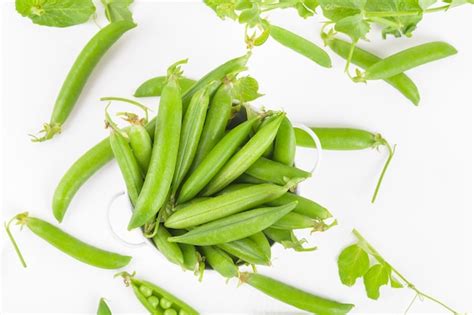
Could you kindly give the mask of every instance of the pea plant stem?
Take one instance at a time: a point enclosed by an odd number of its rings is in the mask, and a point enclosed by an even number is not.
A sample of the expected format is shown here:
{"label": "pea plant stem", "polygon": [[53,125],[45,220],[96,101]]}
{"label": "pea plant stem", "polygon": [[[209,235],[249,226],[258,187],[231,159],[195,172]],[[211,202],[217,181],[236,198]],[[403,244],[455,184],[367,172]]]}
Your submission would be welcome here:
{"label": "pea plant stem", "polygon": [[10,226],[12,222],[13,221],[17,219],[16,215],[15,217],[11,219],[8,223],[4,223],[4,226],[8,235],[21,262],[23,267],[26,268],[27,266],[27,265],[23,256],[19,248],[17,243],[12,234],[10,230]]}
{"label": "pea plant stem", "polygon": [[427,13],[433,13],[446,10],[449,9],[450,5],[447,5],[439,7],[424,10],[420,11],[404,11],[394,12],[386,11],[368,12],[364,12],[364,15],[369,18],[374,17],[397,17],[410,16],[421,15]]}
{"label": "pea plant stem", "polygon": [[262,7],[261,12],[267,12],[276,9],[281,9],[290,8],[294,6],[299,2],[301,1],[297,0],[290,0],[292,1],[288,1],[276,3],[267,4],[263,6]]}
{"label": "pea plant stem", "polygon": [[[415,285],[406,278],[396,269],[382,257],[380,253],[360,234],[360,232],[353,228],[353,233],[358,241],[358,245],[364,249],[368,253],[372,256],[381,264],[389,267],[392,272],[405,283],[406,287],[412,290],[416,293],[416,296],[423,297],[432,301],[438,304],[454,314],[461,314],[455,310],[439,300],[421,291],[415,287]],[[413,303],[413,300],[407,309],[407,312]]]}
{"label": "pea plant stem", "polygon": [[389,165],[395,153],[396,147],[396,145],[394,145],[393,150],[390,145],[386,140],[382,140],[382,144],[387,147],[388,151],[389,151],[389,155],[387,159],[386,163],[385,163],[379,178],[373,195],[370,203],[374,203],[376,199],[382,182]]}

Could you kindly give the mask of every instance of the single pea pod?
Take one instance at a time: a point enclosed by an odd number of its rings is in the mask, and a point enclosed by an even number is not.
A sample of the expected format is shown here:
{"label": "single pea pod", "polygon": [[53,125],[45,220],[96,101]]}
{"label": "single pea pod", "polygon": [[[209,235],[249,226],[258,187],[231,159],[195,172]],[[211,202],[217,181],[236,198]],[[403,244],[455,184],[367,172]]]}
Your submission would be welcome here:
{"label": "single pea pod", "polygon": [[208,105],[209,105],[209,93],[207,89],[200,89],[193,97],[184,116],[180,138],[178,154],[175,171],[172,183],[172,196],[174,196],[184,178],[189,170],[194,159],[201,135],[206,117]]}
{"label": "single pea pod", "polygon": [[324,220],[333,216],[326,208],[315,202],[311,200],[296,194],[287,192],[279,198],[269,202],[267,204],[271,206],[280,206],[286,204],[290,202],[297,201],[298,203],[296,207],[292,212],[307,216],[314,220]]}
{"label": "single pea pod", "polygon": [[16,220],[17,224],[28,227],[32,232],[64,253],[86,264],[100,268],[107,269],[118,269],[128,265],[132,257],[119,254],[103,250],[88,244],[68,234],[62,230],[47,222],[38,218],[30,217],[27,212],[16,215],[5,227],[8,235],[13,244],[18,255],[24,267],[26,267],[26,264],[10,231],[9,227],[12,221]]}
{"label": "single pea pod", "polygon": [[342,303],[321,297],[315,295],[266,276],[255,273],[240,273],[240,281],[253,287],[265,294],[273,298],[302,310],[321,315],[338,315],[347,314],[355,305]]}
{"label": "single pea pod", "polygon": [[427,63],[441,59],[456,54],[457,50],[448,43],[436,41],[437,42],[431,42],[419,45],[406,49],[383,59],[367,68],[362,78],[365,80],[371,80],[386,79],[403,72]]}
{"label": "single pea pod", "polygon": [[99,302],[98,310],[97,311],[97,315],[112,315],[112,313],[104,298],[101,298]]}
{"label": "single pea pod", "polygon": [[223,84],[218,88],[211,101],[205,123],[193,163],[192,170],[195,170],[219,141],[223,138],[231,113],[233,97],[233,84],[229,80],[225,79]]}
{"label": "single pea pod", "polygon": [[[420,101],[420,97],[418,89],[414,82],[409,77],[403,73],[398,74],[383,80],[395,88],[415,105],[418,105]],[[358,47],[355,47],[352,54],[351,63],[357,65],[363,69],[367,69],[383,59],[369,52]],[[352,44],[348,42],[335,38],[328,38],[324,40],[328,46],[338,55],[345,59],[349,59]]]}
{"label": "single pea pod", "polygon": [[[144,97],[158,97],[162,95],[162,92],[167,80],[167,76],[159,76],[150,79],[142,83],[135,91],[134,96],[139,98]],[[195,80],[183,77],[178,78],[178,83],[183,93],[187,92],[196,82]]]}
{"label": "single pea pod", "polygon": [[271,184],[267,184],[255,185],[251,187],[247,187],[198,202],[191,203],[187,206],[180,209],[172,214],[165,222],[165,226],[171,228],[186,228],[203,224],[235,214],[255,207],[271,201],[280,197],[300,180],[291,181],[285,186],[279,186]]}
{"label": "single pea pod", "polygon": [[131,125],[127,131],[127,134],[129,138],[130,147],[131,147],[134,155],[141,169],[143,174],[147,173],[152,153],[152,141],[150,136],[145,127],[141,125]]}
{"label": "single pea pod", "polygon": [[[200,262],[200,255],[195,246],[194,245],[179,243],[181,244],[178,244],[181,250],[183,258],[183,267],[188,270],[192,271],[196,271],[198,266]],[[171,235],[182,235],[186,233],[188,231],[184,230],[173,230]]]}
{"label": "single pea pod", "polygon": [[205,246],[201,248],[201,249],[206,259],[206,261],[211,267],[213,269],[226,278],[230,278],[237,277],[239,273],[238,267],[235,264],[230,256],[222,250],[217,247],[213,246]]}
{"label": "single pea pod", "polygon": [[266,181],[258,179],[252,176],[245,173],[240,176],[230,185],[228,187],[236,185],[251,184],[260,184],[267,183]]}
{"label": "single pea pod", "polygon": [[275,229],[271,227],[263,231],[267,238],[273,241],[282,245],[286,249],[290,248],[298,252],[306,252],[313,251],[317,249],[317,247],[303,248],[303,244],[308,242],[304,239],[299,240],[296,236],[292,230]]}
{"label": "single pea pod", "polygon": [[49,124],[44,124],[44,129],[40,132],[45,134],[41,137],[35,137],[32,141],[39,142],[51,139],[58,133],[60,133],[63,125],[67,119],[76,103],[89,77],[96,66],[105,54],[120,37],[125,33],[136,26],[134,22],[122,20],[108,24],[108,25],[100,30],[87,44],[82,50],[76,59],[67,76],[63,84],[56,100]]}
{"label": "single pea pod", "polygon": [[118,132],[114,130],[112,130],[109,137],[112,150],[126,184],[128,194],[132,204],[135,205],[143,185],[143,180],[142,171],[127,140]]}
{"label": "single pea pod", "polygon": [[180,236],[171,237],[167,240],[171,242],[177,242],[203,246],[220,244],[244,238],[254,234],[263,230],[270,226],[286,214],[293,210],[297,203],[295,202],[279,207],[273,207],[259,208],[236,214],[208,223],[199,226],[185,234]]}
{"label": "single pea pod", "polygon": [[336,223],[328,225],[323,222],[319,220],[315,220],[309,217],[295,212],[291,212],[284,216],[279,220],[272,225],[271,228],[277,229],[292,230],[312,228],[312,233],[317,231],[321,232],[326,230],[336,224]]}
{"label": "single pea pod", "polygon": [[183,252],[178,244],[173,242],[169,242],[168,239],[172,236],[166,228],[161,224],[160,224],[157,230],[156,234],[153,238],[153,242],[161,253],[171,262],[178,265],[183,266],[184,262]]}
{"label": "single pea pod", "polygon": [[262,246],[258,245],[255,241],[248,237],[241,239],[216,245],[218,247],[228,253],[236,257],[240,260],[247,263],[257,265],[270,265],[271,262],[269,257],[266,252],[262,250]]}
{"label": "single pea pod", "polygon": [[251,130],[253,123],[261,118],[256,117],[239,125],[227,133],[206,156],[196,169],[192,171],[192,172],[184,183],[180,191],[178,198],[178,203],[182,203],[192,199],[205,187],[246,140]]}
{"label": "single pea pod", "polygon": [[258,246],[258,247],[265,256],[265,257],[267,261],[271,261],[271,246],[267,238],[263,232],[258,232],[248,237]]}
{"label": "single pea pod", "polygon": [[[271,158],[272,154],[273,156],[273,150],[274,144],[273,142],[269,144],[262,155],[262,157]],[[257,130],[260,129],[264,127],[269,123],[272,121],[271,117],[268,117],[262,121],[258,126],[255,131],[259,131]],[[257,124],[258,123],[254,124],[257,125]]]}
{"label": "single pea pod", "polygon": [[[82,185],[108,162],[113,159],[113,153],[111,149],[109,139],[107,138],[97,144],[76,160],[63,176],[58,185],[54,193],[52,204],[53,213],[56,219],[60,222],[62,221],[69,205],[76,193]],[[190,89],[183,95],[183,101],[189,101],[194,93],[198,90],[205,87],[210,83],[214,81],[223,80],[226,75],[243,69],[248,61],[250,54],[232,59],[214,69],[203,77]],[[153,138],[156,124],[156,118],[153,118],[145,127],[151,138]]]}
{"label": "single pea pod", "polygon": [[184,61],[180,61],[169,68],[169,80],[164,88],[160,103],[155,133],[153,149],[149,167],[142,190],[136,203],[135,208],[129,223],[128,230],[142,226],[156,215],[165,202],[169,192],[173,178],[178,155],[181,128],[182,114],[182,103],[180,89],[177,83],[177,79],[180,71],[179,66]]}
{"label": "single pea pod", "polygon": [[305,179],[311,177],[311,173],[307,172],[303,170],[274,161],[263,157],[259,157],[245,172],[245,173],[255,178],[268,182],[274,183],[280,185],[285,185],[290,180],[296,178],[303,178]]}
{"label": "single pea pod", "polygon": [[223,167],[211,181],[202,193],[203,196],[209,196],[223,189],[242,174],[261,157],[268,145],[273,142],[279,127],[284,117],[285,117],[284,113],[279,113],[274,115],[273,120],[264,127],[258,131]]}
{"label": "single pea pod", "polygon": [[189,305],[169,292],[158,286],[148,281],[135,278],[134,274],[130,274],[126,272],[121,272],[116,276],[122,276],[126,285],[132,287],[137,298],[148,311],[153,315],[178,315],[197,315],[200,313]]}
{"label": "single pea pod", "polygon": [[291,123],[289,119],[285,117],[280,126],[276,136],[273,151],[272,160],[276,161],[289,166],[293,166],[295,157],[296,149],[296,143],[295,132]]}
{"label": "single pea pod", "polygon": [[331,66],[331,60],[328,54],[321,48],[310,41],[296,34],[278,26],[270,25],[270,36],[275,40],[281,44],[287,47],[304,56],[323,67],[330,68]]}

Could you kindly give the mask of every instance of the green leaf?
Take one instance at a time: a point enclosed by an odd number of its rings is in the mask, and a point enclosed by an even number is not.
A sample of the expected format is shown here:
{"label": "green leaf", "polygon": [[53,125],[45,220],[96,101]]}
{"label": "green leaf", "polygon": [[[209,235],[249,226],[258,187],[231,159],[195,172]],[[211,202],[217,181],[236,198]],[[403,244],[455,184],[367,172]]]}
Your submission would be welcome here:
{"label": "green leaf", "polygon": [[233,20],[237,20],[238,16],[236,12],[235,1],[231,0],[204,0],[204,3],[212,9],[214,10],[218,17],[222,19],[229,18]]}
{"label": "green leaf", "polygon": [[246,9],[242,11],[241,12],[239,16],[239,23],[243,24],[247,24],[251,27],[253,27],[257,25],[260,19],[259,14],[260,16],[260,11],[258,7],[259,6],[254,5],[252,8]]}
{"label": "green leaf", "polygon": [[402,283],[393,276],[393,274],[390,274],[390,279],[391,287],[394,288],[402,288],[404,287]]}
{"label": "green leaf", "polygon": [[348,286],[353,286],[358,278],[364,276],[369,269],[369,257],[367,253],[360,247],[356,243],[344,249],[341,253],[338,258],[338,262],[339,276],[342,283]]}
{"label": "green leaf", "polygon": [[16,0],[16,9],[22,16],[30,18],[35,24],[56,27],[66,27],[87,22],[95,11],[95,7],[91,0]]}
{"label": "green leaf", "polygon": [[133,20],[132,14],[128,7],[133,3],[133,0],[101,0],[105,8],[105,13],[107,18],[110,22],[114,22],[122,20],[134,21]]}
{"label": "green leaf", "polygon": [[330,19],[335,22],[339,21],[341,19],[358,14],[362,12],[366,3],[366,0],[320,0],[319,3],[325,17]]}
{"label": "green leaf", "polygon": [[335,30],[346,34],[355,42],[362,38],[365,38],[365,36],[370,30],[370,25],[366,22],[361,14],[357,14],[352,16],[347,17],[340,20],[335,24]]}
{"label": "green leaf", "polygon": [[244,102],[248,102],[256,99],[263,94],[258,93],[259,87],[258,81],[250,76],[239,78],[235,84],[234,89],[235,98],[236,98]]}
{"label": "green leaf", "polygon": [[380,295],[379,291],[381,286],[388,284],[389,278],[389,271],[384,265],[380,264],[376,264],[371,267],[364,276],[364,283],[366,290],[367,296],[372,299],[378,299]]}
{"label": "green leaf", "polygon": [[437,0],[418,0],[419,5],[423,10],[428,8],[437,2]]}
{"label": "green leaf", "polygon": [[317,7],[319,4],[317,0],[301,0],[300,2],[295,5],[295,7],[298,13],[301,17],[306,18],[313,16]]}

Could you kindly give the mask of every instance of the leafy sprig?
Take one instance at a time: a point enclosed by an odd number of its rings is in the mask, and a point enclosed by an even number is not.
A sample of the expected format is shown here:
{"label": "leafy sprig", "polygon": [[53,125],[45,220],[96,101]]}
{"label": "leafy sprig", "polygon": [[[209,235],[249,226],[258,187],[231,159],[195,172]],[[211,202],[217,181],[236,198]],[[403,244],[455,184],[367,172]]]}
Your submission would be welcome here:
{"label": "leafy sprig", "polygon": [[356,282],[358,278],[363,278],[367,296],[372,299],[377,300],[380,295],[380,287],[390,284],[392,288],[409,288],[415,292],[415,297],[408,307],[406,313],[417,298],[430,300],[438,304],[455,315],[459,313],[439,300],[421,291],[381,256],[381,254],[354,228],[353,233],[357,239],[357,242],[343,249],[338,258],[338,264],[339,276],[342,283],[347,286],[353,286]]}

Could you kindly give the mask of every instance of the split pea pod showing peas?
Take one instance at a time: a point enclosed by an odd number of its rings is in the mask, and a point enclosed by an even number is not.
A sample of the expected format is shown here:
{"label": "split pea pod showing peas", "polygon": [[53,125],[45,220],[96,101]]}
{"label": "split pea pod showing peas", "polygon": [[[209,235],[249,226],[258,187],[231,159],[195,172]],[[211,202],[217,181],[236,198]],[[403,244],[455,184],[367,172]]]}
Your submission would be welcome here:
{"label": "split pea pod showing peas", "polygon": [[280,126],[276,136],[273,151],[272,159],[277,162],[290,166],[294,165],[295,154],[296,150],[296,143],[295,132],[291,123],[289,119],[285,117]]}
{"label": "split pea pod showing peas", "polygon": [[[163,88],[164,88],[167,78],[166,76],[160,76],[148,80],[141,84],[136,90],[134,94],[135,97],[146,97],[161,96]],[[184,77],[178,78],[178,83],[183,93],[187,92],[197,81]]]}
{"label": "split pea pod showing peas", "polygon": [[216,271],[224,277],[229,278],[237,277],[239,272],[238,268],[230,256],[222,250],[217,247],[213,246],[205,246],[201,248],[208,264]]}
{"label": "split pea pod showing peas", "polygon": [[179,193],[178,203],[182,203],[192,199],[206,186],[245,141],[248,137],[253,125],[260,117],[254,117],[254,118],[243,123],[228,132],[215,146],[206,156],[194,171],[190,175],[183,185]]}
{"label": "split pea pod showing peas", "polygon": [[[113,153],[111,149],[109,139],[106,138],[90,149],[77,160],[73,164],[62,177],[54,193],[52,204],[53,213],[56,219],[60,222],[62,221],[69,205],[79,188],[94,174],[113,158]],[[199,80],[184,94],[183,101],[189,101],[193,94],[198,90],[205,87],[210,83],[217,80],[222,80],[226,75],[244,69],[250,55],[246,55],[232,59],[214,69]],[[145,126],[151,137],[153,137],[156,123],[156,117]]]}
{"label": "split pea pod showing peas", "polygon": [[368,80],[386,79],[421,65],[453,55],[457,53],[457,50],[452,46],[444,42],[430,42],[409,48],[387,57],[372,65],[368,68],[363,76],[363,79]]}
{"label": "split pea pod showing peas", "polygon": [[317,296],[263,275],[255,273],[241,273],[240,278],[241,282],[245,283],[257,289],[263,293],[292,306],[315,314],[326,315],[339,315],[346,314],[355,306],[351,304],[345,304]]}
{"label": "split pea pod showing peas", "polygon": [[180,61],[169,68],[168,81],[161,96],[156,128],[155,129],[154,144],[149,167],[142,190],[138,199],[128,227],[130,230],[142,226],[154,216],[158,212],[165,202],[172,182],[178,155],[182,116],[182,103],[180,89],[177,83],[177,79],[181,71],[179,65],[187,61]]}
{"label": "split pea pod showing peas", "polygon": [[281,197],[287,190],[295,185],[300,180],[296,179],[284,187],[271,184],[264,184],[247,187],[198,202],[194,202],[180,209],[172,214],[165,222],[165,226],[171,228],[185,228],[195,226],[226,217],[233,214],[244,211]]}
{"label": "split pea pod showing peas", "polygon": [[193,163],[192,170],[194,171],[206,157],[207,155],[224,136],[224,135],[231,113],[233,97],[233,85],[230,79],[225,78],[223,84],[218,88],[211,101],[205,123]]}
{"label": "split pea pod showing peas", "polygon": [[177,242],[203,246],[220,244],[233,241],[247,237],[263,230],[270,226],[286,214],[293,210],[297,203],[297,201],[283,206],[277,207],[260,208],[236,214],[198,226],[187,233],[183,235],[175,237],[170,237],[168,240],[172,242]]}
{"label": "split pea pod showing peas", "polygon": [[[401,93],[415,105],[418,105],[420,101],[420,97],[418,89],[413,81],[408,76],[403,73],[398,74],[383,80],[391,85]],[[352,55],[351,62],[352,63],[364,69],[368,69],[368,68],[382,60],[382,59],[375,55],[360,48],[355,47]],[[351,43],[335,38],[326,37],[325,40],[326,44],[338,55],[345,59],[349,59],[351,48]]]}
{"label": "split pea pod showing peas", "polygon": [[150,282],[144,280],[136,279],[133,274],[129,274],[126,272],[121,272],[115,276],[122,276],[126,285],[131,286],[137,298],[148,311],[153,315],[197,315],[200,313],[180,299],[158,286]]}
{"label": "split pea pod showing peas", "polygon": [[236,257],[242,261],[250,264],[259,265],[271,265],[270,256],[264,251],[262,247],[249,237],[241,239],[216,245],[216,246],[220,248],[226,252]]}
{"label": "split pea pod showing peas", "polygon": [[268,182],[274,183],[280,185],[284,185],[291,179],[297,178],[301,178],[305,179],[311,177],[311,173],[302,170],[295,167],[289,166],[263,157],[259,157],[245,172],[245,173],[255,178]]}
{"label": "split pea pod showing peas", "polygon": [[136,24],[130,21],[121,20],[109,24],[100,30],[87,44],[82,50],[71,68],[63,84],[56,100],[49,124],[44,124],[44,129],[40,132],[45,134],[39,138],[34,138],[33,141],[43,141],[51,139],[56,134],[61,132],[62,126],[66,121],[78,99],[89,77],[94,69],[101,59],[113,44],[125,33],[129,30],[135,28]]}
{"label": "split pea pod showing peas", "polygon": [[108,269],[118,269],[127,265],[133,257],[125,256],[119,254],[103,250],[85,243],[47,222],[38,218],[31,217],[26,213],[22,213],[17,215],[5,226],[8,234],[24,267],[26,267],[24,260],[12,235],[9,229],[10,223],[16,219],[18,224],[28,227],[32,232],[64,253],[82,262],[99,268]]}
{"label": "split pea pod showing peas", "polygon": [[205,196],[209,196],[221,190],[241,175],[263,154],[265,150],[273,141],[280,125],[285,116],[284,113],[279,113],[274,115],[270,123],[258,131],[224,166],[211,181],[202,193]]}

